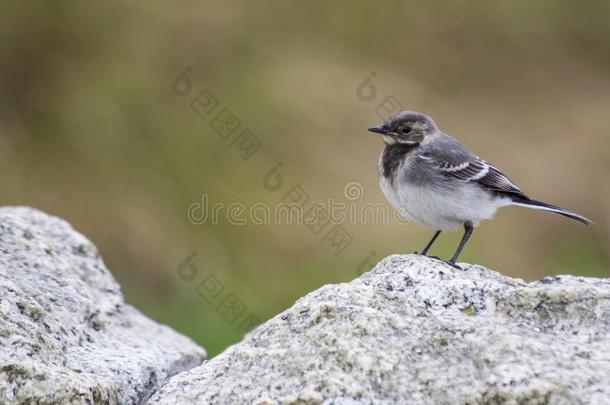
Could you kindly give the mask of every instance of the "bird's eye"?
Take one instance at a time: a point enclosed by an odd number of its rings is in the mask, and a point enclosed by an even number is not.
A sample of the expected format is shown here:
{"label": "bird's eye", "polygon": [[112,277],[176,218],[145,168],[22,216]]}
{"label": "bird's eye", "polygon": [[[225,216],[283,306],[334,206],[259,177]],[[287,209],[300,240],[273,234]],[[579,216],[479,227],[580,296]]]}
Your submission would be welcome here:
{"label": "bird's eye", "polygon": [[407,134],[411,133],[412,129],[411,127],[407,126],[406,126],[402,128],[401,131],[403,134]]}

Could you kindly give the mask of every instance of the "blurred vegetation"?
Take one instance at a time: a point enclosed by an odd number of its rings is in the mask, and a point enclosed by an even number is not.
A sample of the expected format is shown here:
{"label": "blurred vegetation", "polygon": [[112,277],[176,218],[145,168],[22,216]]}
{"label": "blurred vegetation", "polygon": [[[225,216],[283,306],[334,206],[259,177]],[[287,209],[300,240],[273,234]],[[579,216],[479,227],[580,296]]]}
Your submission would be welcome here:
{"label": "blurred vegetation", "polygon": [[[354,241],[340,256],[302,225],[235,226],[222,217],[218,224],[192,224],[187,217],[187,208],[207,193],[211,202],[277,203],[288,187],[298,183],[318,202],[332,197],[345,203],[344,186],[353,180],[362,183],[365,193],[357,203],[385,201],[377,185],[376,168],[381,141],[369,135],[365,128],[380,121],[375,110],[384,97],[393,94],[408,109],[428,112],[443,129],[508,173],[527,194],[584,213],[596,222],[588,228],[553,215],[516,208],[505,209],[478,229],[461,259],[529,280],[560,273],[610,277],[609,223],[610,128],[610,3],[606,1],[427,1],[250,2],[190,1],[175,3],[133,0],[122,2],[4,2],[0,37],[0,202],[4,205],[30,205],[65,218],[97,244],[107,264],[121,284],[129,301],[151,316],[195,338],[213,354],[241,338],[240,319],[229,325],[215,309],[231,293],[247,307],[243,312],[266,320],[314,288],[355,278],[360,263],[370,255],[372,263],[391,253],[416,251],[432,233],[417,225],[345,224]],[[210,127],[212,117],[202,118],[188,106],[193,95],[208,88],[223,108],[229,108],[263,145],[248,161]],[[263,176],[279,161],[285,190],[272,193],[262,185]],[[181,97],[172,92],[171,83],[188,65],[194,93]],[[197,291],[203,279],[211,275],[225,288],[210,304]],[[179,278],[177,267],[192,251],[199,274],[191,281]],[[461,235],[443,235],[434,253],[447,257],[453,252]],[[374,72],[375,100],[364,101],[356,95],[357,87]]]}

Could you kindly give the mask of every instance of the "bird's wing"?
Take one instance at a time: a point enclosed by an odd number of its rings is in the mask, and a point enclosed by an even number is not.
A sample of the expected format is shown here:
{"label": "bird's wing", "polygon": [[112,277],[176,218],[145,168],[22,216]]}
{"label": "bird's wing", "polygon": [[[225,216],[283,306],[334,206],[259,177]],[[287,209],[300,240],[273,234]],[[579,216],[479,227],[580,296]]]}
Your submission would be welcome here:
{"label": "bird's wing", "polygon": [[476,182],[489,191],[514,194],[524,197],[524,194],[510,179],[499,170],[490,164],[470,152],[452,138],[439,142],[431,148],[428,148],[418,155],[418,158],[423,160],[432,165],[441,174],[450,178],[454,178],[466,182]]}
{"label": "bird's wing", "polygon": [[524,193],[505,175],[498,169],[486,162],[484,162],[489,168],[488,173],[477,181],[481,184],[486,188],[493,191],[505,192],[513,194],[516,194],[520,196],[524,196]]}

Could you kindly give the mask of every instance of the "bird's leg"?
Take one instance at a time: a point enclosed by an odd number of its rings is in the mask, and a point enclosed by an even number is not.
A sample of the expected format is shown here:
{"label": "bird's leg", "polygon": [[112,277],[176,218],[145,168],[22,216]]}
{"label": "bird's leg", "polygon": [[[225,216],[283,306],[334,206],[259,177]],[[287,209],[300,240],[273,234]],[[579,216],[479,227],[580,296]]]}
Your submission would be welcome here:
{"label": "bird's leg", "polygon": [[428,251],[441,233],[443,231],[438,230],[424,248],[421,252],[414,252],[417,254],[424,255],[422,256],[427,256]]}
{"label": "bird's leg", "polygon": [[464,224],[465,231],[461,241],[454,255],[447,263],[452,266],[456,268],[461,269],[457,264],[456,266],[456,261],[461,253],[466,244],[473,232],[473,225],[471,221],[466,221]]}

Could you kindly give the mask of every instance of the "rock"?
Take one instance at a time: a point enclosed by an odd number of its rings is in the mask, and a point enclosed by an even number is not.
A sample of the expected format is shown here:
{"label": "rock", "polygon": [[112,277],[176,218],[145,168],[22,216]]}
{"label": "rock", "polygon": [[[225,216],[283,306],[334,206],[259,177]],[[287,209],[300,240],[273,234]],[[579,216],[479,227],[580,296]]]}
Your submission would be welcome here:
{"label": "rock", "polygon": [[150,400],[151,404],[416,404],[610,404],[610,280],[565,276],[557,276],[530,283],[508,277],[479,266],[465,265],[465,271],[455,269],[435,260],[415,255],[395,256],[384,259],[371,271],[348,283],[325,286],[297,301],[294,306],[255,329],[240,343],[200,366],[172,378]]}
{"label": "rock", "polygon": [[31,404],[128,404],[144,402],[168,377],[201,364],[206,352],[187,338],[147,318],[125,302],[118,285],[107,270],[94,245],[63,221],[29,208],[0,208],[0,404],[26,403]]}

